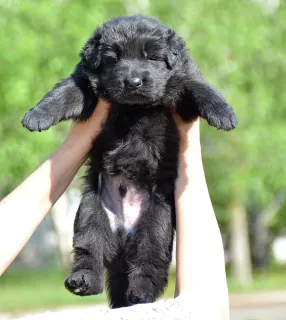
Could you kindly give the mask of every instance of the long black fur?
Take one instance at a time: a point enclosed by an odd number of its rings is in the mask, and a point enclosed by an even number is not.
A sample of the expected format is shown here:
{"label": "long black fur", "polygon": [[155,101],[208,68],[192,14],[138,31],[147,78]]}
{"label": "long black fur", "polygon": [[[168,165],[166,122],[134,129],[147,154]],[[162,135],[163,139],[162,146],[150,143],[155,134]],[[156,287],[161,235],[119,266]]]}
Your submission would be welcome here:
{"label": "long black fur", "polygon": [[[112,108],[104,128],[96,140],[90,154],[85,188],[74,226],[74,261],[70,275],[65,282],[67,289],[76,294],[84,296],[102,293],[104,285],[104,267],[107,267],[107,281],[111,307],[120,307],[145,302],[152,302],[162,293],[167,283],[168,271],[172,255],[173,233],[175,226],[174,183],[177,176],[178,148],[178,133],[169,108],[174,108],[185,121],[190,121],[199,116],[205,118],[209,124],[219,129],[228,130],[235,128],[237,122],[234,112],[219,92],[204,81],[194,62],[187,52],[184,42],[173,30],[153,19],[138,15],[130,17],[121,17],[111,20],[95,30],[81,52],[81,59],[71,76],[59,83],[32,109],[27,112],[22,121],[23,126],[32,131],[45,130],[63,120],[70,119],[85,120],[92,114],[99,95],[112,102]],[[107,217],[102,206],[98,182],[100,173],[116,176],[120,174],[132,181],[143,190],[147,190],[151,196],[150,206],[138,221],[135,233],[129,234],[122,232],[112,233]],[[141,81],[141,86],[132,90],[127,85],[136,78]]]}

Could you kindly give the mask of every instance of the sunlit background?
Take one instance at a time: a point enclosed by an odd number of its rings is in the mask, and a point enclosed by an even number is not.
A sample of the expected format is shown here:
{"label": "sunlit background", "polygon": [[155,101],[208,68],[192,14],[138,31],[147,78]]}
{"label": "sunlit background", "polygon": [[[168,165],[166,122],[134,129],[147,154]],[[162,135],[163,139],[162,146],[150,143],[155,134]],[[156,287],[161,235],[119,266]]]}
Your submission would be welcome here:
{"label": "sunlit background", "polygon": [[[216,130],[203,123],[202,130],[203,159],[209,188],[224,240],[232,316],[232,320],[286,320],[286,77],[286,2],[277,0],[178,0],[174,1],[154,0],[123,0],[119,1],[97,0],[0,0],[0,199],[7,194],[53,152],[65,137],[70,123],[63,123],[43,133],[30,133],[22,127],[20,122],[25,112],[39,101],[44,94],[58,81],[69,74],[77,62],[80,49],[95,27],[115,16],[142,13],[158,18],[175,29],[186,41],[191,53],[207,81],[219,89],[236,111],[239,121],[238,129],[228,133]],[[64,289],[63,282],[68,273],[73,220],[80,196],[80,178],[79,174],[75,181],[40,227],[14,263],[0,279],[0,320],[11,315],[74,305],[106,303],[105,295],[84,298],[73,296]],[[174,271],[172,271],[165,297],[172,297],[174,289]]]}

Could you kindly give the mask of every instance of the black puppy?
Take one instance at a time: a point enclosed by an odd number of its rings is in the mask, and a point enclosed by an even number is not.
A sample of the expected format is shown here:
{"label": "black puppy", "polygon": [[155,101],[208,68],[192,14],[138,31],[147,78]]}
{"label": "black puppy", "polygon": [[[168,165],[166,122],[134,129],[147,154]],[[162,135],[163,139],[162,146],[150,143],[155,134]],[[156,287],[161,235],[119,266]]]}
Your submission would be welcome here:
{"label": "black puppy", "polygon": [[112,107],[104,129],[96,140],[90,154],[90,159],[85,188],[74,226],[74,261],[70,275],[65,282],[67,289],[77,295],[94,295],[102,292],[104,283],[104,267],[107,267],[107,281],[111,307],[120,307],[137,303],[152,302],[162,293],[167,281],[172,252],[173,232],[175,225],[174,182],[177,176],[178,146],[178,133],[172,117],[170,107],[174,108],[185,121],[190,121],[199,116],[205,118],[209,124],[219,129],[232,130],[237,124],[235,114],[222,96],[211,86],[204,82],[196,66],[186,50],[184,42],[175,32],[153,19],[141,16],[115,18],[97,29],[82,50],[80,61],[71,75],[58,84],[32,109],[25,116],[21,123],[30,130],[45,130],[63,120],[70,119],[85,120],[91,115],[100,95],[112,102]]}

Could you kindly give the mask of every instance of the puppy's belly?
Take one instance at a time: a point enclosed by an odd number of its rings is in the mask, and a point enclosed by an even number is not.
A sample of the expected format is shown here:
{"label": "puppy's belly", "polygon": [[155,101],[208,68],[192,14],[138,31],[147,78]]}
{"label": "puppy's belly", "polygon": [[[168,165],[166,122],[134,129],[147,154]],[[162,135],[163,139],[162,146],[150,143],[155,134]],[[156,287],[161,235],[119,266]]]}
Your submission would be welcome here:
{"label": "puppy's belly", "polygon": [[150,207],[151,192],[141,189],[132,182],[121,175],[113,177],[105,173],[99,173],[99,187],[101,198],[101,202],[106,214],[107,214],[112,232],[122,231],[126,233],[134,233],[136,230],[136,225],[140,216]]}

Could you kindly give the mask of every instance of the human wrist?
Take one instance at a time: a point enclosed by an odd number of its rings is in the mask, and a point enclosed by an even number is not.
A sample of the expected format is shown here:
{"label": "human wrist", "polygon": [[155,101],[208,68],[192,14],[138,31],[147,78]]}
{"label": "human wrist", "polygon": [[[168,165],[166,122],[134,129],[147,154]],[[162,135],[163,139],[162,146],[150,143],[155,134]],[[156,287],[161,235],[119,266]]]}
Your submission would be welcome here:
{"label": "human wrist", "polygon": [[200,132],[199,118],[194,121],[190,123],[184,123],[179,126],[180,140],[180,153],[184,155],[186,155],[190,154],[192,157],[196,155],[201,156]]}
{"label": "human wrist", "polygon": [[69,144],[75,144],[73,143],[80,144],[85,146],[89,146],[91,147],[93,142],[96,138],[100,132],[102,128],[99,124],[93,124],[86,122],[77,122],[73,123],[70,131],[65,141]]}
{"label": "human wrist", "polygon": [[90,137],[85,135],[73,136],[75,135],[68,135],[68,136],[65,140],[60,147],[60,150],[66,154],[70,154],[73,158],[76,158],[83,162],[87,159],[88,154],[92,147],[93,141],[94,140]]}

